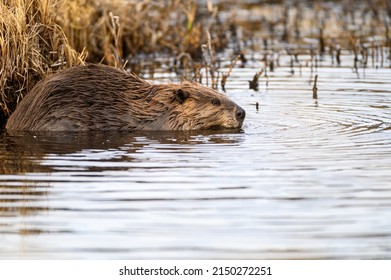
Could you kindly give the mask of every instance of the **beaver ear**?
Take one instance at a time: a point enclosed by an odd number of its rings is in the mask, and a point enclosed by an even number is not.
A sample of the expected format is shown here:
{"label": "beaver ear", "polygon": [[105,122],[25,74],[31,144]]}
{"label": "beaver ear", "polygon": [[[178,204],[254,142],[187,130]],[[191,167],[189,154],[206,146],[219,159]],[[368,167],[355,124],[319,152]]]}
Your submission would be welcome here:
{"label": "beaver ear", "polygon": [[181,89],[179,89],[175,91],[176,100],[180,103],[183,104],[188,97],[190,95]]}

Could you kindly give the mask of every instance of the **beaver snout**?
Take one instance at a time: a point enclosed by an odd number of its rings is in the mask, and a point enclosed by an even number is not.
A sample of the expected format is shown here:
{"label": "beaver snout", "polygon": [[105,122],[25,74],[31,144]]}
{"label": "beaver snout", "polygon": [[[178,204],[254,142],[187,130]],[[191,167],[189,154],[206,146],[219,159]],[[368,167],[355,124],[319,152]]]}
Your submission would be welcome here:
{"label": "beaver snout", "polygon": [[245,110],[238,106],[237,105],[236,114],[236,120],[240,122],[241,124],[244,121],[246,113],[245,114]]}

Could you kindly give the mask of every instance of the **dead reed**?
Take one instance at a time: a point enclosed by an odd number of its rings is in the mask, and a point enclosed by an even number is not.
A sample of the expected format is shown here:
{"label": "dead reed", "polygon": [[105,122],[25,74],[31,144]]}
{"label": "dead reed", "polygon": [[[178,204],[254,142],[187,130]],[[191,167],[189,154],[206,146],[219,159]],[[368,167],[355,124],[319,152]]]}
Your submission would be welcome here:
{"label": "dead reed", "polygon": [[141,1],[131,0],[97,0],[93,1],[79,0],[63,0],[58,3],[56,20],[63,29],[71,45],[79,52],[86,48],[89,54],[87,61],[101,61],[110,65],[121,64],[126,60],[143,54],[166,53],[176,56],[184,53],[189,54],[192,58],[201,57],[202,53],[200,46],[208,41],[207,30],[212,36],[213,47],[217,50],[224,48],[228,42],[228,32],[229,27],[224,24],[218,24],[218,16],[217,9],[210,4],[207,10],[200,13],[200,7],[196,0]]}
{"label": "dead reed", "polygon": [[243,41],[249,41],[259,37],[254,45],[253,52],[260,52],[267,55],[271,52],[277,54],[284,52],[290,54],[294,52],[296,56],[306,57],[310,54],[314,59],[315,63],[326,60],[329,55],[333,65],[340,66],[344,63],[342,54],[354,55],[357,59],[351,67],[355,69],[368,66],[368,57],[373,57],[374,66],[377,61],[377,67],[384,67],[385,63],[376,58],[387,56],[391,65],[391,45],[390,41],[391,11],[391,5],[389,0],[374,0],[336,1],[284,1],[269,3],[254,3],[247,7],[249,14],[243,12],[236,20],[237,25],[242,26],[245,31]]}
{"label": "dead reed", "polygon": [[317,95],[318,90],[317,85],[318,75],[315,75],[314,83],[313,86],[313,90],[312,88],[313,92],[313,99],[318,99],[318,93]]}
{"label": "dead reed", "polygon": [[48,74],[61,68],[83,63],[85,56],[84,52],[78,53],[70,46],[67,39],[60,26],[56,23],[51,11],[54,4],[53,0],[9,0],[0,2],[0,118],[0,127],[4,124],[7,118],[14,110],[18,101],[22,98],[35,83],[40,80]]}

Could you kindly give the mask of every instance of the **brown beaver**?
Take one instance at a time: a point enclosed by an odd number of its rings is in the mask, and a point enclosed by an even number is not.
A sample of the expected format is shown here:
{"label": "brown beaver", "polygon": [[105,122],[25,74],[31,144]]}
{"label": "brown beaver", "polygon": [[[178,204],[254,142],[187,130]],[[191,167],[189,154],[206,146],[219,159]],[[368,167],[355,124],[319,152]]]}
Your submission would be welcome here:
{"label": "brown beaver", "polygon": [[227,97],[216,91],[196,83],[186,82],[179,84],[173,84],[155,85],[141,79],[135,75],[108,66],[92,64],[87,66],[78,66],[64,70],[45,79],[37,84],[18,105],[15,111],[10,117],[6,126],[7,131],[75,131],[98,130],[124,130],[128,131],[141,130],[192,130],[226,128],[240,128],[245,118],[245,111]]}

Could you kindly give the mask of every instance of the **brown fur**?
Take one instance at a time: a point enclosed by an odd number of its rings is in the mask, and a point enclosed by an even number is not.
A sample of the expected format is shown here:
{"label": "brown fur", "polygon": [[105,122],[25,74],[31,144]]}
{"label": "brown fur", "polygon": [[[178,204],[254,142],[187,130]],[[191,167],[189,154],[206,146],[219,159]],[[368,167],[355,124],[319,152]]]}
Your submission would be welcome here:
{"label": "brown fur", "polygon": [[192,130],[218,128],[241,128],[245,115],[245,111],[225,96],[211,89],[196,83],[185,82],[181,84],[154,85],[124,71],[101,65],[89,65],[70,68],[47,78],[36,85],[33,89],[20,103],[9,119],[5,129],[9,131],[65,131],[100,130]]}

